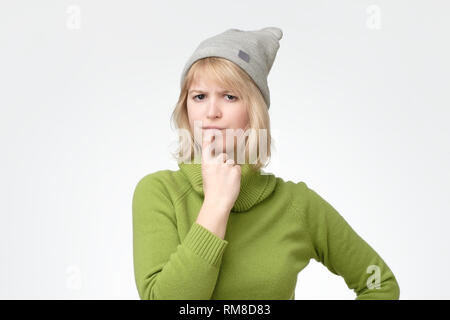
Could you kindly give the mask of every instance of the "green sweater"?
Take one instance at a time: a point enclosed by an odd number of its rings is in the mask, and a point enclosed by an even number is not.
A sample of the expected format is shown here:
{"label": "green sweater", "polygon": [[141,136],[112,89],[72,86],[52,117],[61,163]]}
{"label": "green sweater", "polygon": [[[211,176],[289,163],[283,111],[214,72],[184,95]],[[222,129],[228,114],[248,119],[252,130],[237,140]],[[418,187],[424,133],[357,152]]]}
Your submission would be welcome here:
{"label": "green sweater", "polygon": [[202,186],[201,163],[180,163],[178,171],[162,170],[144,176],[136,185],[132,201],[133,229],[133,255],[136,286],[141,299],[206,300],[244,299],[285,300],[294,299],[298,273],[307,266],[311,258],[323,264],[333,273],[343,277],[349,289],[353,289],[357,299],[399,299],[400,291],[395,276],[388,266],[372,247],[361,238],[335,209],[304,182],[287,181],[261,170],[254,172],[248,164],[242,165],[241,190],[230,214],[224,240],[195,222],[202,205],[204,197]]}

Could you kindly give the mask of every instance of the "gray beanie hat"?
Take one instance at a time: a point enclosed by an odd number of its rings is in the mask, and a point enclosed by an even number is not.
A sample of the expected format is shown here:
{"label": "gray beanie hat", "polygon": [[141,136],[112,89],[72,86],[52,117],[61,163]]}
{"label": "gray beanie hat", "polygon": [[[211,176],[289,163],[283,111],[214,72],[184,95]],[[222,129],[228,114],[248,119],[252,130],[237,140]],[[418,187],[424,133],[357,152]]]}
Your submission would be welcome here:
{"label": "gray beanie hat", "polygon": [[267,82],[267,77],[273,64],[275,57],[280,46],[279,41],[282,37],[283,33],[281,29],[276,27],[267,27],[259,30],[247,31],[236,29],[229,29],[219,34],[202,41],[187,62],[182,73],[180,86],[182,84],[192,64],[198,60],[207,57],[215,56],[224,58],[233,62],[243,69],[253,80],[261,91],[268,108],[270,107],[270,94]]}

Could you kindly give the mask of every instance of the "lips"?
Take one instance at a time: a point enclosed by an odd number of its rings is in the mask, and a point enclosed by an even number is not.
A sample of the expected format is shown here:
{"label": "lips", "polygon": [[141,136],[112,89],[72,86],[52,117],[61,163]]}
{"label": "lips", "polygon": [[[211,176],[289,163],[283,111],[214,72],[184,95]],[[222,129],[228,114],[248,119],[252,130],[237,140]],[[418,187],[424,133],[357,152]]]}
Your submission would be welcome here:
{"label": "lips", "polygon": [[206,130],[215,129],[220,130],[224,130],[225,128],[216,127],[212,126],[206,126],[202,128],[202,129]]}

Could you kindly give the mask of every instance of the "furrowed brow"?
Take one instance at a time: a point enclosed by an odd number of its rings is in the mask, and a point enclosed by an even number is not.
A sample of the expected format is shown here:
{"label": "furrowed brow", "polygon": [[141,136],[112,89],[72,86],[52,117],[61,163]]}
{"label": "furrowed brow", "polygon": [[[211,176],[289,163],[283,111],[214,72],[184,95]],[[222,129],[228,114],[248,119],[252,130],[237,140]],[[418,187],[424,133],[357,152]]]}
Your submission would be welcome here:
{"label": "furrowed brow", "polygon": [[[190,90],[189,93],[195,93],[193,92],[199,93],[203,93],[207,92],[207,91],[199,89],[192,89],[194,90]],[[233,92],[233,90],[223,90],[221,91],[218,92],[221,93]]]}

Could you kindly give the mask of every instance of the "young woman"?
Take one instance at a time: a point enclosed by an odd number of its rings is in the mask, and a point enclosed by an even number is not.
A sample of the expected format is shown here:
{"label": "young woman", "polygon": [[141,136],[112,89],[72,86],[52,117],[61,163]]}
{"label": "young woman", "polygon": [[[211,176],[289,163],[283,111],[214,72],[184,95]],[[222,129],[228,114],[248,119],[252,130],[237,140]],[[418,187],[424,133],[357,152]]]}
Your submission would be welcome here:
{"label": "young woman", "polygon": [[354,290],[357,299],[399,299],[400,290],[394,274],[375,250],[358,235],[337,211],[304,182],[285,181],[281,178],[263,171],[270,157],[270,121],[268,111],[271,101],[266,79],[274,61],[282,34],[281,28],[268,27],[260,30],[248,31],[232,29],[202,41],[186,64],[181,77],[181,92],[172,116],[176,126],[180,131],[180,147],[176,154],[179,170],[161,170],[147,175],[138,182],[133,195],[133,246],[135,279],[140,299],[279,299],[294,299],[298,273],[307,266],[311,258],[324,264],[331,272],[344,278],[348,287]]}

